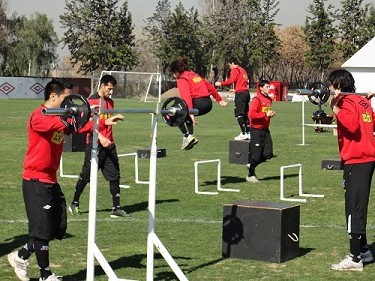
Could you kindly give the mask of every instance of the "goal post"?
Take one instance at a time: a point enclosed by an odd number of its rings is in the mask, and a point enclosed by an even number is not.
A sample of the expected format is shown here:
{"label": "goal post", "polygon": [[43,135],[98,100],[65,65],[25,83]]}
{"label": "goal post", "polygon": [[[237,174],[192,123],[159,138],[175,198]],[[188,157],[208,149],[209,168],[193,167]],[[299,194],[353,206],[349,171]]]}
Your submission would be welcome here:
{"label": "goal post", "polygon": [[103,70],[97,83],[97,89],[99,89],[101,77],[105,75],[111,75],[116,78],[117,83],[116,88],[113,95],[114,98],[123,98],[138,97],[143,102],[161,102],[161,73],[142,72],[122,71],[117,71]]}

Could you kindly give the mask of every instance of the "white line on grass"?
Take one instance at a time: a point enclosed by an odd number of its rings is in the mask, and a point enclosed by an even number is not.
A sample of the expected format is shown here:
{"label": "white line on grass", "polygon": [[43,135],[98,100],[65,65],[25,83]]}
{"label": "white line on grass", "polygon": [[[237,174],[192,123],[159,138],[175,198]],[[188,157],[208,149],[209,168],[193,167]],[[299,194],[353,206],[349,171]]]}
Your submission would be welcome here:
{"label": "white line on grass", "polygon": [[[180,219],[176,218],[174,219],[157,219],[157,222],[162,223],[183,223],[210,224],[222,224],[222,221],[217,220],[197,219]],[[309,224],[307,225],[300,225],[300,227],[305,228],[325,228],[342,229],[347,228],[343,225],[331,224]],[[148,220],[131,218],[124,219],[104,218],[95,220],[98,222],[106,222],[108,221],[113,222],[117,221],[118,222],[146,222]],[[12,224],[23,223],[27,223],[28,221],[24,219],[14,220],[8,220],[0,219],[0,223]],[[70,218],[67,222],[88,222],[88,218]],[[375,229],[375,225],[367,225],[367,230],[371,230]]]}

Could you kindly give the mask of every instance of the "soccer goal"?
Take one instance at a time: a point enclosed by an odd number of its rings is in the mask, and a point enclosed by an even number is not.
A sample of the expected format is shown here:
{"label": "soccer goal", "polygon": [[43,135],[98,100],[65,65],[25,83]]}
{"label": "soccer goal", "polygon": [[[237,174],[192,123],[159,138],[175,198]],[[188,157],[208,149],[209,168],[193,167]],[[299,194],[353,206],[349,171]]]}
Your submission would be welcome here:
{"label": "soccer goal", "polygon": [[136,72],[119,71],[115,71],[103,70],[98,81],[96,83],[96,88],[99,89],[99,82],[102,76],[107,75],[112,75],[117,80],[117,84],[113,96],[115,98],[139,98],[143,102],[160,102],[161,96],[161,89],[159,89],[161,83],[161,77],[160,73]]}

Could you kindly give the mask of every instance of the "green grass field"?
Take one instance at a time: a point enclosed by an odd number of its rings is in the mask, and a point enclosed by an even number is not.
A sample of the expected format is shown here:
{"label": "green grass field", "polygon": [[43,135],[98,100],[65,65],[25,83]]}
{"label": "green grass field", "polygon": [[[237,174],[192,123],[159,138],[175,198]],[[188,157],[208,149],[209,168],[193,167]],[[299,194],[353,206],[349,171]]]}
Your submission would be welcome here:
{"label": "green grass field", "polygon": [[[375,264],[366,265],[363,272],[335,272],[330,269],[330,264],[341,260],[349,251],[345,227],[344,206],[342,183],[342,171],[321,170],[321,160],[338,157],[337,139],[331,132],[315,133],[313,128],[306,126],[306,145],[302,146],[301,103],[275,102],[273,107],[277,114],[271,124],[275,158],[259,166],[257,172],[260,182],[254,185],[245,181],[246,169],[243,165],[229,164],[229,142],[239,131],[233,113],[233,102],[226,108],[221,108],[217,103],[210,114],[198,118],[199,125],[194,128],[199,142],[191,151],[180,151],[181,137],[178,129],[166,126],[160,119],[158,125],[158,147],[167,149],[167,157],[157,159],[157,191],[155,232],[189,280],[247,281],[252,280],[373,280],[375,273]],[[280,203],[280,166],[303,163],[303,188],[305,193],[324,194],[325,198],[308,198],[306,203],[300,203],[300,257],[280,264],[240,259],[225,259],[221,258],[223,205],[238,201],[259,201]],[[119,278],[138,280],[146,280],[146,257],[148,217],[148,185],[139,185],[134,183],[134,162],[131,157],[121,158],[122,183],[131,185],[130,189],[122,189],[121,203],[125,210],[134,216],[130,219],[113,219],[109,217],[111,201],[107,183],[99,172],[98,178],[97,225],[97,244]],[[27,241],[27,223],[21,191],[22,164],[27,143],[26,124],[29,114],[43,100],[0,100],[1,167],[0,172],[0,280],[17,280],[12,268],[8,264],[6,256],[10,251],[17,249]],[[89,186],[81,198],[82,216],[69,217],[66,239],[50,242],[50,259],[53,272],[64,277],[63,281],[85,280],[86,270]],[[127,114],[125,121],[114,128],[118,153],[130,153],[150,145],[150,116],[146,114]],[[220,158],[222,162],[221,172],[223,188],[240,188],[240,192],[221,192],[217,195],[198,195],[194,193],[194,161]],[[200,189],[207,191],[216,190],[216,163],[199,165]],[[178,280],[164,259],[155,249],[154,280]],[[65,174],[78,174],[83,161],[83,152],[63,154]],[[298,169],[286,169],[285,185],[287,197],[298,197]],[[375,219],[374,192],[370,199],[368,222],[368,238],[371,248],[375,251]],[[156,104],[124,99],[116,101],[116,108],[153,108]],[[58,178],[69,203],[72,199],[76,179]],[[139,159],[139,180],[148,180],[149,159]],[[34,254],[30,259],[30,275],[34,281],[40,276]],[[94,280],[109,280],[100,266],[96,263]],[[312,123],[311,114],[318,107],[306,102],[306,123]],[[330,114],[330,109],[324,106],[324,110]]]}

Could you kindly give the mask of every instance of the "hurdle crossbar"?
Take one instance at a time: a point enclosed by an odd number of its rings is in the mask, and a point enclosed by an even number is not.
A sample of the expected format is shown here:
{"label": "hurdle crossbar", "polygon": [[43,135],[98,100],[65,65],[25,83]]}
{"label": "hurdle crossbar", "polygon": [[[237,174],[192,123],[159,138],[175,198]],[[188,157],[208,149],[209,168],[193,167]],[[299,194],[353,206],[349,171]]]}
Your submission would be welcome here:
{"label": "hurdle crossbar", "polygon": [[213,192],[205,191],[199,191],[199,183],[198,166],[199,164],[208,163],[213,163],[217,162],[217,189],[218,191],[222,191],[239,192],[239,190],[237,189],[230,189],[222,188],[221,185],[221,160],[219,159],[215,159],[213,160],[208,160],[196,161],[194,162],[195,176],[195,193],[199,194],[214,195],[218,194],[218,192],[217,191]]}
{"label": "hurdle crossbar", "polygon": [[[119,159],[121,157],[135,156],[134,157],[134,163],[135,183],[138,184],[149,184],[149,181],[143,181],[139,180],[139,173],[138,159],[138,155],[135,151],[135,153],[132,153],[118,154]],[[120,185],[120,187],[124,188],[128,188],[131,186],[127,185]]]}
{"label": "hurdle crossbar", "polygon": [[80,176],[76,175],[64,174],[63,169],[63,155],[61,155],[59,168],[60,176],[60,177],[73,178],[77,178]]}
{"label": "hurdle crossbar", "polygon": [[302,165],[303,164],[299,163],[297,164],[289,165],[280,167],[280,200],[286,201],[299,202],[306,202],[307,200],[303,198],[288,198],[284,196],[284,170],[288,168],[300,167],[299,168],[298,178],[298,182],[299,188],[298,186],[299,194],[297,195],[304,197],[324,197],[324,195],[316,194],[309,194],[303,193],[302,182]]}

